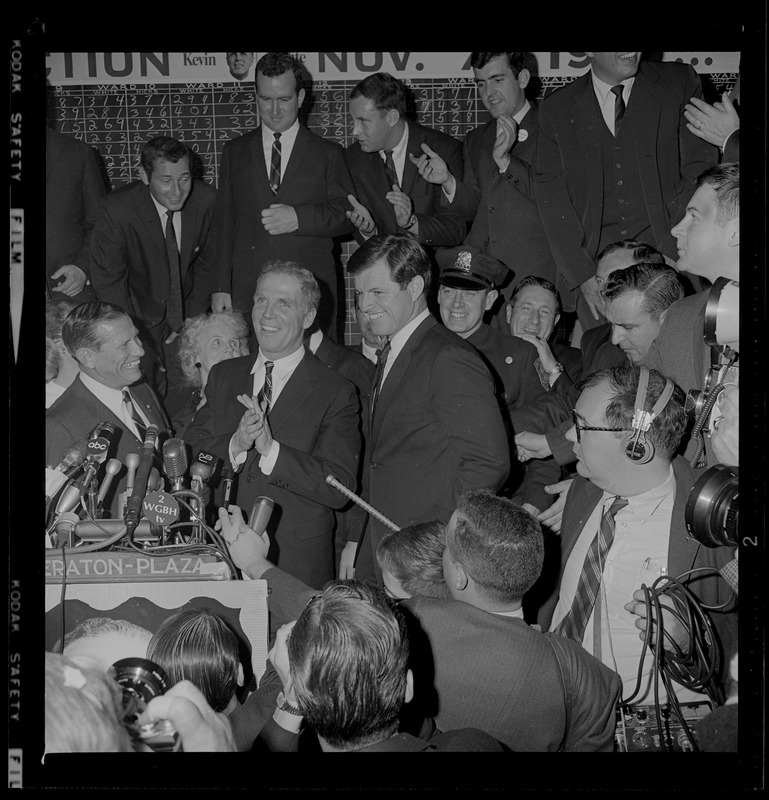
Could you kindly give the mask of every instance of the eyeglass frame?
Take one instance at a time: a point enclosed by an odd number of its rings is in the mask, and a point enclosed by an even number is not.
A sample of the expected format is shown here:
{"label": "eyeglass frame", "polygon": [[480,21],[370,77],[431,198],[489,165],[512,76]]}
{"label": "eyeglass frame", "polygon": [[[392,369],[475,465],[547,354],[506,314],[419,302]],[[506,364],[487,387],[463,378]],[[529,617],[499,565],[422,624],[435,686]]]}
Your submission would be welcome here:
{"label": "eyeglass frame", "polygon": [[634,429],[598,427],[583,425],[578,421],[576,409],[572,408],[571,411],[572,418],[576,433],[577,444],[581,444],[581,431],[591,431],[614,432],[629,432]]}

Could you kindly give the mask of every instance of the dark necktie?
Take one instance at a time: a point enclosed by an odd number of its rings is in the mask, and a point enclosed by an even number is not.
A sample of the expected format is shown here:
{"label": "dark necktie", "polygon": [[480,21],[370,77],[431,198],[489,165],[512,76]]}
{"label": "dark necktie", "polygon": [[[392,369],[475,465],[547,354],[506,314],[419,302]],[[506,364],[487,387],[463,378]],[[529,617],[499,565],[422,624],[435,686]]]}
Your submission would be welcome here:
{"label": "dark necktie", "polygon": [[615,497],[611,505],[603,514],[598,531],[593,540],[584,561],[575,596],[570,611],[556,628],[555,632],[573,640],[578,643],[582,643],[587,623],[593,610],[600,587],[604,565],[615,534],[615,514],[629,503],[626,498]]}
{"label": "dark necktie", "polygon": [[169,268],[170,287],[167,308],[167,318],[172,331],[178,331],[182,326],[184,318],[180,271],[180,260],[176,236],[173,224],[173,216],[175,212],[168,210],[166,214],[167,218],[165,229],[165,239]]}
{"label": "dark necktie", "polygon": [[281,179],[281,146],[280,141],[281,133],[277,132],[274,135],[274,139],[272,147],[270,174],[270,184],[273,194],[277,194]]}
{"label": "dark necktie", "polygon": [[136,428],[138,438],[143,442],[146,436],[147,428],[145,423],[138,413],[134,404],[129,390],[126,387],[123,391],[123,401],[124,407]]}
{"label": "dark necktie", "polygon": [[265,376],[264,383],[257,397],[260,407],[264,407],[265,413],[269,411],[272,398],[272,391],[273,387],[272,382],[272,373],[274,365],[274,362],[270,361],[265,361]]}
{"label": "dark necktie", "polygon": [[370,419],[373,421],[376,406],[382,383],[385,367],[391,348],[390,340],[388,339],[383,348],[376,349],[377,361],[375,371],[372,381],[372,387],[370,407]]}
{"label": "dark necktie", "polygon": [[615,109],[614,132],[615,139],[619,136],[621,126],[625,111],[625,105],[622,94],[623,90],[622,84],[611,87],[611,91],[615,96]]}
{"label": "dark necktie", "polygon": [[388,182],[388,188],[391,189],[394,184],[400,187],[392,154],[393,150],[385,150],[385,159],[384,166]]}

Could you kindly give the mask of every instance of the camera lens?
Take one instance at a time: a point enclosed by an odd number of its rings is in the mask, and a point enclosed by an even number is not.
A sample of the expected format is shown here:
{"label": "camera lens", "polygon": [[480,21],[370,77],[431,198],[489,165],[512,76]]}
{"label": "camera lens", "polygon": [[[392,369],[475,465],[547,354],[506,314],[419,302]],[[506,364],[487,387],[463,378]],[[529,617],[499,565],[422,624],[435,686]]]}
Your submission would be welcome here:
{"label": "camera lens", "polygon": [[115,679],[124,691],[124,697],[126,693],[142,701],[145,706],[154,697],[164,694],[168,687],[168,678],[163,669],[148,659],[134,657],[119,660],[112,665],[115,673]]}
{"label": "camera lens", "polygon": [[738,541],[739,486],[737,468],[717,465],[705,471],[694,485],[688,497],[685,509],[685,523],[690,535],[699,542],[707,547],[736,546]]}

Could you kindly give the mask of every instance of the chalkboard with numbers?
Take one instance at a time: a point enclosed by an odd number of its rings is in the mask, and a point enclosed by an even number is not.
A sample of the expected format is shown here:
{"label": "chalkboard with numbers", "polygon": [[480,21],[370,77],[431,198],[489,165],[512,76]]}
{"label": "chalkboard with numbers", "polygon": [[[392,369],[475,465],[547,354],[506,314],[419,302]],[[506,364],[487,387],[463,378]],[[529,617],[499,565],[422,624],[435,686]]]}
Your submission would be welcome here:
{"label": "chalkboard with numbers", "polygon": [[[138,155],[141,144],[154,136],[168,135],[180,139],[192,148],[198,157],[193,167],[198,177],[218,187],[220,157],[223,147],[231,139],[255,129],[259,125],[253,83],[213,82],[190,84],[169,83],[56,85],[49,89],[49,111],[57,129],[94,147],[101,154],[109,185],[114,189],[138,179]],[[410,91],[409,116],[418,122],[462,140],[467,132],[490,119],[477,96],[473,77],[403,79]],[[308,88],[302,111],[302,121],[309,129],[346,147],[353,142],[347,112],[347,98],[358,79],[318,81]],[[738,75],[724,72],[702,74],[705,99],[712,102],[733,85]],[[539,99],[572,80],[573,76],[549,76],[533,77],[528,96]],[[346,294],[345,341],[351,344],[360,341],[353,305],[351,280],[345,275]],[[352,241],[342,245],[342,262],[346,261],[355,245]]]}

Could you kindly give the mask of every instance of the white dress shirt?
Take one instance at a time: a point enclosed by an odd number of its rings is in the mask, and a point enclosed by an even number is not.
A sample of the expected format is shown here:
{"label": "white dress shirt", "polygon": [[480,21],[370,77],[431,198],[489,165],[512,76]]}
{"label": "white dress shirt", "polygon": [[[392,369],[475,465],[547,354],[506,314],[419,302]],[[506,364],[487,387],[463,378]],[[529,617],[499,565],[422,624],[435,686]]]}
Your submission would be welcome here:
{"label": "white dress shirt", "polygon": [[[594,91],[605,122],[613,136],[615,132],[614,129],[616,96],[611,90],[614,84],[608,84],[597,78],[594,72],[592,72],[592,79]],[[622,96],[626,107],[627,107],[635,78],[632,77],[620,83],[623,87]]]}
{"label": "white dress shirt", "polygon": [[[282,182],[298,133],[300,124],[298,118],[292,126],[285,131],[281,132],[280,142],[281,154],[281,165],[280,176]],[[261,126],[263,150],[267,175],[269,179],[271,169],[272,151],[273,144],[275,140],[273,131],[263,124]]]}

